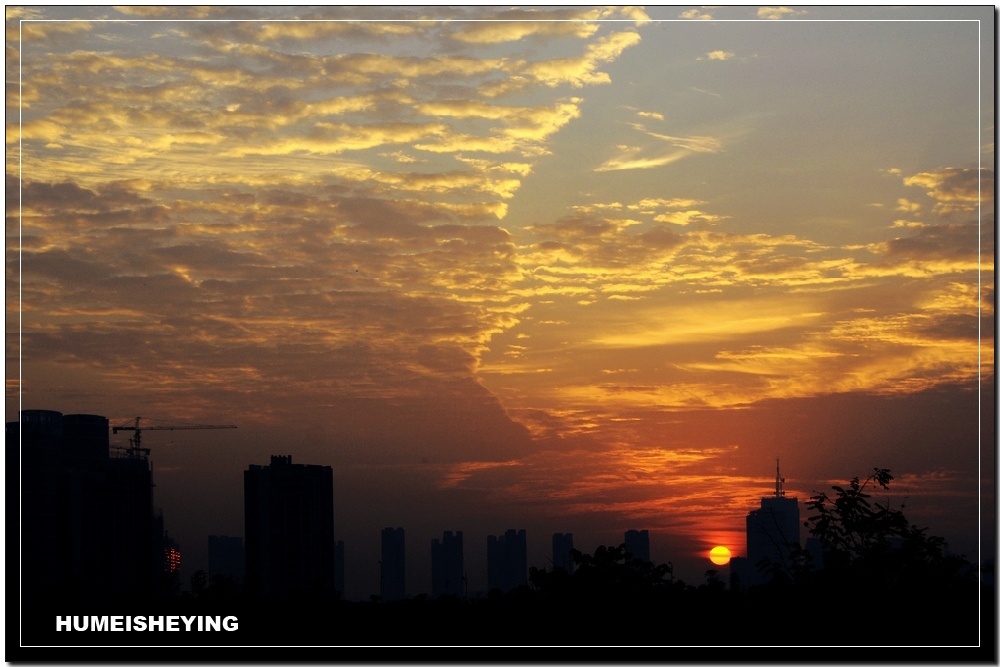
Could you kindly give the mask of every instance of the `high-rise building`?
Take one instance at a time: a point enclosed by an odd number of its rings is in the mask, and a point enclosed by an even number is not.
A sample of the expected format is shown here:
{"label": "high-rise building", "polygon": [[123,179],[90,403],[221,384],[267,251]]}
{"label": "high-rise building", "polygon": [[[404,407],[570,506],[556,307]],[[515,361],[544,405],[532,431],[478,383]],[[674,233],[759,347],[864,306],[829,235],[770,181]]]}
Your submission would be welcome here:
{"label": "high-rise building", "polygon": [[436,598],[445,595],[464,595],[464,575],[463,534],[461,530],[454,533],[445,530],[441,541],[435,538],[431,542],[432,597]]}
{"label": "high-rise building", "polygon": [[742,587],[763,583],[768,580],[773,569],[786,570],[791,566],[793,547],[800,545],[800,516],[797,498],[786,496],[783,489],[784,479],[780,476],[780,461],[776,474],[774,495],[761,498],[760,508],[749,512],[746,519],[747,554],[746,559],[731,566],[731,572],[736,574]]}
{"label": "high-rise building", "polygon": [[487,577],[489,590],[497,589],[506,592],[527,584],[527,566],[526,533],[524,529],[518,530],[508,529],[503,536],[498,537],[491,535],[487,537]]}
{"label": "high-rise building", "polygon": [[217,577],[224,577],[234,582],[242,582],[245,575],[245,550],[242,538],[223,535],[209,535],[208,540],[209,566],[208,573],[210,582]]}
{"label": "high-rise building", "polygon": [[246,586],[249,593],[261,596],[286,596],[307,593],[332,594],[334,590],[333,472],[330,466],[293,464],[291,456],[272,456],[269,466],[251,465],[244,473],[246,559]]}
{"label": "high-rise building", "polygon": [[92,602],[149,599],[154,593],[154,582],[159,567],[153,509],[152,476],[149,461],[143,456],[110,456],[108,422],[104,416],[83,414],[67,415],[48,410],[27,410],[20,412],[20,421],[6,424],[7,451],[21,452],[21,584],[25,599],[57,598],[63,602],[76,599]]}
{"label": "high-rise building", "polygon": [[648,530],[627,530],[624,536],[625,550],[637,559],[651,563],[650,552],[649,534]]}
{"label": "high-rise building", "polygon": [[552,560],[553,568],[560,568],[564,570],[569,574],[573,573],[575,565],[569,551],[573,548],[573,537],[572,533],[554,533],[552,540]]}
{"label": "high-rise building", "polygon": [[405,599],[405,539],[403,527],[394,528],[388,527],[382,530],[381,537],[381,588],[380,597],[385,601],[392,601]]}
{"label": "high-rise building", "polygon": [[335,547],[334,564],[334,585],[340,599],[345,599],[345,571],[344,564],[345,552],[344,541],[336,541]]}

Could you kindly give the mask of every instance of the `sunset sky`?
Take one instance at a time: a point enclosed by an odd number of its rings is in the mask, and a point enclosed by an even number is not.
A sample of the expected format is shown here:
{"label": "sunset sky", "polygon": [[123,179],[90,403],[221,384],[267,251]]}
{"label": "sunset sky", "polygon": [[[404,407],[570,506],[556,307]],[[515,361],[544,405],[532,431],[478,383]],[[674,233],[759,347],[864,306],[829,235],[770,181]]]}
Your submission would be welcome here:
{"label": "sunset sky", "polygon": [[19,407],[102,414],[118,425],[140,415],[150,424],[237,424],[237,430],[150,433],[156,503],[185,555],[185,574],[207,566],[207,534],[243,535],[242,470],[275,454],[334,467],[336,533],[346,544],[349,597],[377,593],[379,529],[406,528],[409,594],[430,590],[430,538],[463,529],[470,591],[485,588],[485,535],[526,527],[530,565],[546,566],[553,532],[573,532],[577,549],[620,543],[626,528],[650,529],[653,560],[673,563],[684,580],[700,584],[713,545],[745,553],[744,518],[773,487],[775,458],[802,506],[810,494],[878,466],[892,469],[891,501],[975,561],[981,496],[984,525],[992,526],[994,397],[993,9],[989,8],[658,7],[654,8],[7,8],[6,295],[6,420],[15,420]]}

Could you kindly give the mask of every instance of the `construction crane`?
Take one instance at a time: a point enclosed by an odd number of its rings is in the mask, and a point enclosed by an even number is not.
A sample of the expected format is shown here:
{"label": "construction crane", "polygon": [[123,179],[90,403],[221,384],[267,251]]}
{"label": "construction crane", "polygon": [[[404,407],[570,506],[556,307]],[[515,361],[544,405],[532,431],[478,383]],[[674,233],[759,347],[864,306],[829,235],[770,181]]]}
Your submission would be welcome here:
{"label": "construction crane", "polygon": [[129,439],[129,447],[126,454],[131,458],[138,458],[142,454],[148,455],[151,449],[141,447],[141,432],[146,431],[173,430],[218,429],[233,429],[238,428],[234,425],[187,425],[165,426],[140,426],[140,421],[141,417],[136,417],[134,421],[134,425],[125,425],[113,427],[112,431],[114,435],[121,431],[134,431],[134,437]]}

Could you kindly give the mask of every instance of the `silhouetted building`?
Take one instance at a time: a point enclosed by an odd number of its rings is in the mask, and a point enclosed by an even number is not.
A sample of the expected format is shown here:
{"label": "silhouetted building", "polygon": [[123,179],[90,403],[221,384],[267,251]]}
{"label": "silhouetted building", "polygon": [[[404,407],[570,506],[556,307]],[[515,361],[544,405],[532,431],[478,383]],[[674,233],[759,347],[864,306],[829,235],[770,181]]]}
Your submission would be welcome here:
{"label": "silhouetted building", "polygon": [[627,530],[624,536],[624,541],[627,552],[633,555],[637,559],[651,563],[650,552],[649,534],[648,530]]}
{"label": "silhouetted building", "polygon": [[264,596],[282,596],[306,593],[332,594],[334,565],[333,474],[330,466],[293,464],[290,456],[272,456],[270,466],[251,465],[244,473],[246,560],[246,586],[249,593]]}
{"label": "silhouetted building", "polygon": [[487,577],[489,590],[498,589],[505,592],[527,584],[527,566],[526,533],[524,529],[518,530],[508,529],[503,536],[498,537],[491,535],[487,537]]}
{"label": "silhouetted building", "polygon": [[242,538],[222,535],[209,535],[208,540],[209,565],[208,573],[210,582],[217,577],[224,577],[236,582],[242,582],[245,575],[245,552]]}
{"label": "silhouetted building", "polygon": [[158,567],[152,499],[152,474],[148,460],[142,456],[109,456],[108,419],[97,415],[66,415],[50,410],[24,410],[19,421],[6,424],[7,449],[21,452],[21,571],[22,593],[29,599],[57,596],[61,600],[83,599],[93,602],[151,598],[154,590],[155,573]]}
{"label": "silhouetted building", "polygon": [[74,460],[105,460],[109,458],[110,449],[108,432],[109,422],[105,417],[96,415],[82,414],[63,415],[62,421],[63,437],[66,444],[67,458]]}
{"label": "silhouetted building", "polygon": [[387,527],[382,530],[381,537],[381,589],[380,596],[385,601],[392,601],[405,599],[405,539],[403,527],[395,528]]}
{"label": "silhouetted building", "polygon": [[748,585],[760,584],[770,578],[768,571],[774,568],[788,572],[792,562],[792,549],[800,544],[800,516],[797,498],[786,497],[783,488],[784,479],[780,475],[780,466],[776,474],[774,496],[761,498],[761,507],[748,513],[746,521],[748,572],[744,575]]}
{"label": "silhouetted building", "polygon": [[166,544],[166,532],[164,528],[164,520],[161,512],[155,512],[152,521],[152,537],[150,545],[151,550],[150,561],[153,584],[153,596],[158,598],[167,597],[179,592],[179,578],[171,575],[164,569],[164,551]]}
{"label": "silhouetted building", "polygon": [[344,541],[337,541],[335,545],[334,566],[334,585],[340,599],[345,599],[345,589],[344,560],[345,556],[344,549]]}
{"label": "silhouetted building", "polygon": [[441,541],[435,538],[431,542],[432,597],[436,598],[445,595],[462,595],[464,591],[463,581],[464,577],[463,537],[462,530],[455,533],[446,530]]}
{"label": "silhouetted building", "polygon": [[554,568],[560,568],[564,570],[569,574],[573,573],[575,565],[569,551],[573,548],[573,538],[572,533],[554,533],[552,540],[552,563]]}

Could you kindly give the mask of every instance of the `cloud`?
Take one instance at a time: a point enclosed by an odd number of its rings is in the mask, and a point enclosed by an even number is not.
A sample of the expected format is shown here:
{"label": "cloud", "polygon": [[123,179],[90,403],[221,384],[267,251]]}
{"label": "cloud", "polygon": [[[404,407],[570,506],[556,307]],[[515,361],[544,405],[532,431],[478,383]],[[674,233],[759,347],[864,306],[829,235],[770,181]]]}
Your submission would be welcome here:
{"label": "cloud", "polygon": [[701,12],[700,10],[692,8],[684,11],[678,15],[678,18],[697,20],[711,20],[712,18],[711,14]]}
{"label": "cloud", "polygon": [[702,60],[706,58],[709,60],[718,60],[722,61],[730,59],[734,57],[734,53],[721,50],[714,50],[716,51],[707,52],[704,57],[699,57],[698,60]]}
{"label": "cloud", "polygon": [[406,123],[359,125],[340,123],[317,122],[309,136],[300,136],[285,138],[274,138],[257,145],[251,144],[231,147],[222,154],[226,157],[241,157],[251,155],[280,155],[298,152],[317,154],[336,154],[348,151],[356,151],[394,144],[410,144],[426,137],[446,133],[447,127],[441,124]]}
{"label": "cloud", "polygon": [[[981,170],[967,168],[963,169],[947,168],[936,171],[923,172],[904,178],[904,185],[924,188],[927,195],[938,202],[933,210],[943,216],[958,212],[970,212],[977,211],[981,195],[983,203],[992,202],[993,182],[993,171],[985,168]],[[980,189],[980,179],[983,185]]]}
{"label": "cloud", "polygon": [[498,70],[502,71],[507,69],[508,63],[507,59],[480,59],[456,56],[418,57],[403,57],[378,54],[337,54],[324,59],[324,65],[336,71],[340,69],[368,75],[405,77],[410,78],[439,76],[453,74],[467,76],[486,73]]}
{"label": "cloud", "polygon": [[696,222],[715,223],[725,218],[723,216],[708,214],[698,210],[687,210],[683,211],[673,211],[661,214],[654,217],[654,221],[684,226]]}
{"label": "cloud", "polygon": [[806,10],[794,10],[790,8],[782,6],[783,7],[760,7],[757,11],[757,17],[763,19],[779,20],[785,18],[790,18],[808,13]]}
{"label": "cloud", "polygon": [[228,18],[244,18],[248,16],[246,9],[229,7],[193,6],[115,6],[114,10],[127,15],[153,19],[186,19],[190,20]]}
{"label": "cloud", "polygon": [[[416,108],[423,114],[440,118],[474,119],[478,118],[501,121],[505,127],[498,133],[502,137],[519,142],[541,142],[560,129],[571,120],[580,117],[579,103],[583,101],[578,98],[570,98],[554,105],[535,107],[508,107],[471,100],[456,100],[434,101],[421,104]],[[513,146],[517,144],[509,142],[504,145]]]}
{"label": "cloud", "polygon": [[535,62],[516,69],[511,77],[502,83],[485,86],[482,90],[483,94],[491,97],[515,90],[531,83],[536,83],[549,88],[567,84],[574,88],[580,88],[586,85],[606,84],[612,82],[608,74],[597,70],[599,65],[615,60],[626,48],[638,44],[641,40],[640,34],[633,31],[622,31],[600,38],[587,46],[584,55],[578,57],[553,59]]}
{"label": "cloud", "polygon": [[373,171],[363,167],[339,167],[334,169],[334,173],[348,180],[361,182],[370,181],[391,185],[395,188],[411,191],[444,193],[456,190],[470,190],[494,194],[505,199],[510,199],[520,186],[520,180],[508,178],[496,179],[473,172],[426,173],[404,172],[385,173]]}
{"label": "cloud", "polygon": [[[313,40],[352,23],[280,22],[271,24],[196,24],[173,36],[177,39],[197,39],[212,47],[206,57],[167,56],[152,52],[134,56],[123,50],[80,50],[53,54],[49,61],[32,60],[33,71],[26,73],[25,99],[73,99],[72,105],[43,105],[25,116],[22,136],[8,132],[8,141],[37,142],[48,151],[61,151],[61,168],[96,175],[102,167],[128,165],[132,172],[147,179],[171,159],[194,155],[199,146],[213,146],[215,154],[231,161],[238,158],[271,159],[270,179],[302,179],[304,160],[379,149],[416,160],[413,149],[440,156],[442,161],[455,154],[479,151],[496,154],[515,153],[530,160],[547,153],[546,143],[570,121],[580,116],[580,97],[539,100],[532,106],[489,104],[479,91],[485,82],[524,84],[554,82],[546,68],[531,69],[542,62],[508,57],[484,58],[446,55],[425,57],[347,51],[324,55],[288,49],[290,43]],[[637,33],[583,37],[585,56],[567,61],[574,86],[598,76],[596,68],[639,39]],[[195,171],[216,182],[261,182],[264,176],[200,163],[176,178],[195,179]],[[448,97],[410,86],[417,79],[450,86]],[[641,19],[641,15],[625,10],[593,10],[600,13]],[[90,85],[96,75],[113,84],[100,88]],[[428,25],[426,30],[449,32],[447,24]],[[350,94],[330,93],[342,86],[353,86]],[[55,180],[59,176],[42,171],[37,178]],[[352,39],[374,38],[351,32]]]}
{"label": "cloud", "polygon": [[594,169],[595,172],[615,171],[637,169],[648,169],[667,165],[689,156],[692,152],[683,150],[675,151],[662,155],[646,157],[641,155],[643,148],[626,146],[621,148],[618,156],[609,159]]}
{"label": "cloud", "polygon": [[648,150],[642,147],[623,145],[618,147],[618,155],[607,160],[594,169],[598,172],[637,169],[648,169],[666,165],[698,153],[714,153],[722,150],[722,144],[718,139],[706,136],[672,136],[650,131],[640,124],[632,124],[633,128],[649,136],[668,143],[675,149],[668,152],[650,155]]}
{"label": "cloud", "polygon": [[637,125],[636,128],[648,135],[662,140],[676,147],[693,152],[699,152],[714,153],[722,150],[722,146],[720,140],[707,136],[673,136],[656,133],[647,130],[642,126]]}
{"label": "cloud", "polygon": [[[445,217],[480,219],[500,212],[487,203],[442,202],[440,206],[421,202],[381,203],[346,194],[317,196],[317,191],[259,190],[229,204],[225,193],[206,191],[200,201],[162,201],[162,192],[139,191],[121,183],[92,189],[68,182],[24,184],[25,208],[29,228],[43,231],[43,241],[24,253],[24,289],[27,358],[95,369],[94,392],[106,392],[105,380],[121,388],[132,388],[136,369],[150,363],[157,367],[157,394],[182,403],[212,387],[215,406],[227,406],[235,418],[266,419],[277,411],[295,409],[282,398],[293,394],[308,402],[339,395],[418,406],[425,391],[443,397],[452,390],[434,386],[448,376],[461,383],[471,377],[475,351],[492,332],[511,326],[515,306],[507,307],[507,286],[516,273],[509,234],[494,227],[451,223],[429,226],[417,221]],[[373,372],[373,360],[395,359],[397,370]],[[347,431],[364,426],[357,414],[345,422]],[[161,204],[159,218],[148,215],[151,202]],[[475,395],[489,401],[488,393],[477,387],[463,402]],[[424,296],[405,291],[418,284]]]}
{"label": "cloud", "polygon": [[43,42],[57,36],[64,38],[75,33],[90,31],[92,27],[90,23],[85,21],[65,22],[33,22],[28,19],[17,25],[7,25],[6,36],[8,41],[17,43],[19,40],[23,42]]}
{"label": "cloud", "polygon": [[692,199],[678,198],[671,198],[667,199],[661,198],[645,198],[634,204],[627,205],[629,210],[640,210],[646,212],[650,212],[660,208],[685,208],[706,203],[705,201]]}
{"label": "cloud", "polygon": [[330,37],[359,32],[377,35],[401,36],[414,34],[420,30],[420,24],[366,22],[302,21],[259,22],[253,26],[258,39],[262,41],[291,40],[301,41],[308,40],[326,39]]}
{"label": "cloud", "polygon": [[[957,261],[975,259],[979,257],[979,230],[977,224],[942,224],[917,227],[912,235],[905,237],[898,237],[884,243],[879,248],[889,259],[898,260],[905,259],[930,260],[934,259],[953,260]],[[985,248],[986,253],[991,249]]]}
{"label": "cloud", "polygon": [[[471,25],[449,35],[451,39],[470,44],[495,44],[516,41],[532,36],[570,36],[580,38],[591,37],[599,28],[599,24],[580,21],[553,22],[529,20],[514,22],[504,22],[503,19]],[[543,12],[536,10],[514,10],[501,13],[504,18],[524,17],[539,18],[544,14],[549,16],[555,12]],[[561,12],[565,17],[571,13]],[[576,17],[581,13],[573,12]]]}
{"label": "cloud", "polygon": [[639,7],[608,7],[584,10],[570,9],[547,10],[529,9],[511,9],[488,14],[488,20],[476,23],[467,23],[447,36],[451,39],[469,44],[497,44],[521,40],[530,37],[574,37],[585,40],[595,34],[600,27],[599,20],[630,19],[640,24],[649,20],[648,15]]}

